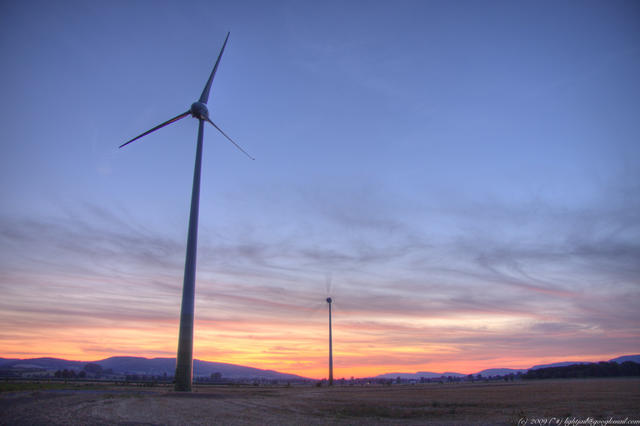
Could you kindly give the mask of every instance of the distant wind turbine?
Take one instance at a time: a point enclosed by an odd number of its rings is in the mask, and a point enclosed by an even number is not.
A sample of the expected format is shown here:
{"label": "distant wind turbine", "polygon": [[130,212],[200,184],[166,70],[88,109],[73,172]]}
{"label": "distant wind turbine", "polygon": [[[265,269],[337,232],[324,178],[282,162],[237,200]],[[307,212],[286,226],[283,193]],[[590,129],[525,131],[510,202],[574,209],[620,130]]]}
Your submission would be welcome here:
{"label": "distant wind turbine", "polygon": [[209,117],[207,103],[212,83],[230,34],[228,33],[212,71],[199,99],[191,105],[189,110],[176,116],[122,144],[119,149],[138,139],[179,120],[189,115],[199,120],[196,155],[192,191],[183,286],[178,345],[175,379],[175,391],[191,391],[193,371],[193,350],[194,306],[197,245],[197,236],[199,205],[201,166],[202,154],[204,121],[208,122],[212,125],[226,138],[248,157],[254,159],[213,122]]}
{"label": "distant wind turbine", "polygon": [[332,317],[331,319],[332,311],[331,309],[332,305],[332,298],[328,297],[326,300],[329,306],[329,378],[328,385],[333,387],[333,366],[332,345]]}
{"label": "distant wind turbine", "polygon": [[329,376],[328,385],[333,387],[333,365],[332,342],[332,303],[333,301],[330,295],[332,291],[332,276],[330,273],[325,276],[325,287],[327,296],[326,301],[329,306]]}

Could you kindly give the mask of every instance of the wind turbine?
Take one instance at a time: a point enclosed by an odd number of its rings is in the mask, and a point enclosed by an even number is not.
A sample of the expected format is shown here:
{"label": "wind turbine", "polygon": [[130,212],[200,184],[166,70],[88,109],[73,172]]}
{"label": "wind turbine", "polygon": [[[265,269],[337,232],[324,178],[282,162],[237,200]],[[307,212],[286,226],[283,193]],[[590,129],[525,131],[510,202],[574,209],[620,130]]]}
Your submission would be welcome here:
{"label": "wind turbine", "polygon": [[333,365],[332,342],[332,303],[333,301],[330,295],[332,291],[332,273],[325,274],[325,288],[327,297],[326,300],[329,306],[329,376],[328,385],[333,387]]}
{"label": "wind turbine", "polygon": [[199,99],[191,105],[190,109],[141,134],[119,146],[121,148],[140,138],[177,121],[189,115],[199,120],[197,143],[188,231],[181,309],[175,380],[175,391],[191,391],[193,371],[193,347],[194,309],[198,222],[200,187],[201,168],[204,122],[208,122],[212,125],[226,138],[248,157],[254,159],[235,142],[210,119],[207,104],[212,83],[230,34],[228,33],[212,71]]}
{"label": "wind turbine", "polygon": [[332,320],[331,316],[332,312],[331,308],[332,306],[332,297],[327,297],[326,301],[329,306],[329,376],[328,385],[333,387],[333,366],[332,345]]}

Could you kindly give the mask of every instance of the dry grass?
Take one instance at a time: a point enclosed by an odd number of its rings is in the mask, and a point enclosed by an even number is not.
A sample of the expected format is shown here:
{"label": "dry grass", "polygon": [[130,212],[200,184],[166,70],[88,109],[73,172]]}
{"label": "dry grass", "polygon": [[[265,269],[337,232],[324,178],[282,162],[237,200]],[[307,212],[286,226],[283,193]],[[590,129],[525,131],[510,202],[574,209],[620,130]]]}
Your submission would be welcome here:
{"label": "dry grass", "polygon": [[640,419],[640,379],[636,378],[612,379],[556,380],[509,383],[440,384],[382,387],[341,387],[327,388],[305,387],[200,387],[190,394],[175,393],[166,388],[143,390],[132,388],[95,386],[85,389],[50,389],[3,392],[0,396],[0,424],[238,424],[406,424],[516,424],[520,418],[564,418],[568,417],[601,419],[616,418]]}

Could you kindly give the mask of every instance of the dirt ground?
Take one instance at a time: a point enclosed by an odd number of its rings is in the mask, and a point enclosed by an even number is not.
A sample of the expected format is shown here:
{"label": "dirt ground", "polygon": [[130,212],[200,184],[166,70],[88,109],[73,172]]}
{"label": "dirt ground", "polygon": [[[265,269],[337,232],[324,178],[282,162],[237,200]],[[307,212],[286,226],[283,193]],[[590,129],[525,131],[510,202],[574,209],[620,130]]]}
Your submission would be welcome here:
{"label": "dirt ground", "polygon": [[403,424],[437,425],[442,424],[533,424],[540,419],[555,420],[620,419],[640,420],[640,378],[620,378],[615,379],[553,380],[506,383],[427,384],[423,385],[318,388],[314,387],[242,387],[238,386],[198,387],[191,393],[177,393],[167,388],[144,388],[89,385],[58,389],[32,386],[30,390],[6,390],[0,393],[0,425],[86,424],[155,425],[211,424],[240,425]]}

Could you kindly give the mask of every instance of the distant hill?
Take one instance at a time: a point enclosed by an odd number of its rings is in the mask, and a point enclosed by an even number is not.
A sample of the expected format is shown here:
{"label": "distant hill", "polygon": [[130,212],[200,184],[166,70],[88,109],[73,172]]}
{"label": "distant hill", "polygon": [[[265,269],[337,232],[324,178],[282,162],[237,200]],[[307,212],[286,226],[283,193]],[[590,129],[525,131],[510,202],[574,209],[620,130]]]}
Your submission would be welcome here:
{"label": "distant hill", "polygon": [[446,372],[441,374],[443,375],[441,376],[447,377],[451,376],[452,377],[461,377],[465,376],[464,374],[453,372]]}
{"label": "distant hill", "polygon": [[[531,370],[535,370],[543,368],[558,367],[563,367],[571,365],[578,365],[591,364],[594,362],[578,361],[566,361],[564,362],[560,362],[548,364],[537,365],[530,368]],[[640,355],[626,355],[611,359],[606,362],[611,362],[622,363],[626,361],[630,361],[640,363]]]}
{"label": "distant hill", "polygon": [[413,379],[418,380],[422,378],[428,379],[444,377],[462,377],[466,376],[463,374],[452,372],[438,373],[432,372],[418,372],[414,373],[388,373],[376,376],[374,378],[396,379],[398,376],[402,379]]}
{"label": "distant hill", "polygon": [[16,368],[20,369],[39,368],[48,370],[69,369],[82,369],[88,362],[76,361],[72,361],[55,358],[35,358],[31,359],[2,359],[0,362],[0,368]]}
{"label": "distant hill", "polygon": [[[232,364],[204,361],[195,359],[193,362],[194,372],[194,376],[209,376],[214,373],[221,373],[222,377],[233,379],[255,378],[268,379],[279,379],[283,380],[292,379],[305,379],[303,377],[291,374],[281,373],[271,370],[265,370],[237,365]],[[175,371],[175,358],[154,358],[150,359],[139,357],[113,357],[103,360],[94,362],[106,369],[110,368],[117,372],[129,374],[163,375],[161,374],[173,375]]]}
{"label": "distant hill", "polygon": [[[154,358],[150,359],[141,357],[111,357],[103,360],[93,361],[73,361],[55,358],[9,359],[0,358],[0,369],[19,369],[38,368],[48,370],[59,370],[66,369],[79,371],[88,363],[99,364],[104,370],[111,369],[116,374],[161,375],[173,375],[175,371],[175,358]],[[204,361],[195,359],[194,364],[194,376],[209,376],[213,373],[219,373],[226,379],[255,379],[278,380],[303,380],[307,378],[291,374],[281,373],[271,370],[265,370],[237,365]]]}
{"label": "distant hill", "polygon": [[622,356],[609,360],[611,362],[624,363],[622,362],[630,361],[638,363],[640,363],[640,355],[624,355],[626,356]]}
{"label": "distant hill", "polygon": [[525,369],[520,369],[500,368],[495,368],[491,369],[486,369],[479,372],[474,375],[481,375],[485,377],[498,376],[502,376],[510,374],[524,373],[529,370]]}
{"label": "distant hill", "polygon": [[[502,376],[510,374],[525,373],[530,370],[534,370],[553,367],[563,367],[573,365],[592,364],[592,362],[582,361],[565,361],[556,363],[536,365],[528,369],[520,369],[498,368],[486,369],[473,374],[473,376],[481,375],[485,377],[496,376]],[[405,379],[413,379],[418,380],[423,377],[427,379],[446,377],[464,377],[468,375],[452,372],[439,373],[427,372],[417,372],[415,373],[388,373],[375,376],[375,378],[379,378],[394,379],[398,377]],[[612,362],[622,363],[626,361],[631,361],[640,363],[640,355],[625,355],[607,361]]]}
{"label": "distant hill", "polygon": [[563,362],[559,362],[547,364],[536,365],[530,368],[530,370],[535,370],[544,368],[557,367],[562,367],[572,365],[573,365],[589,364],[593,362],[575,361],[567,361]]}
{"label": "distant hill", "polygon": [[376,378],[394,379],[398,377],[405,379],[420,379],[421,377],[428,378],[435,378],[443,376],[439,373],[427,372],[418,372],[416,373],[388,373],[376,376]]}
{"label": "distant hill", "polygon": [[[415,373],[388,373],[376,376],[375,378],[379,378],[394,379],[398,377],[402,379],[411,379],[418,380],[422,378],[429,379],[445,377],[466,377],[467,375],[459,373],[453,372],[436,373],[432,372],[417,372]],[[519,369],[498,368],[494,369],[486,369],[472,375],[476,376],[480,374],[485,377],[513,374],[520,372],[524,373],[528,369]]]}

